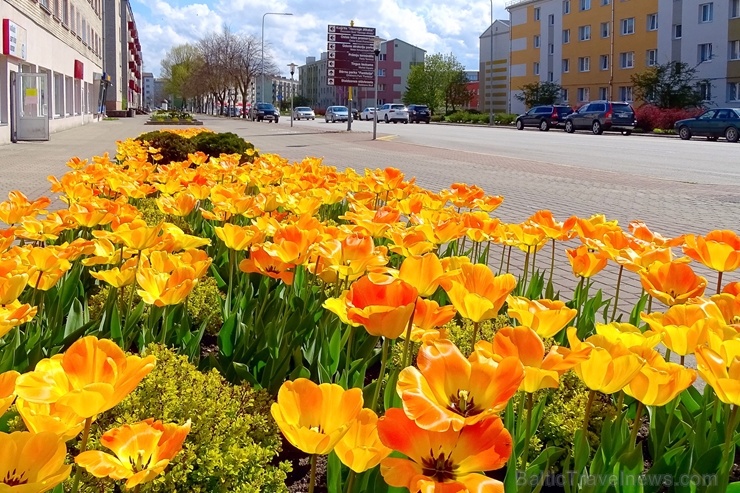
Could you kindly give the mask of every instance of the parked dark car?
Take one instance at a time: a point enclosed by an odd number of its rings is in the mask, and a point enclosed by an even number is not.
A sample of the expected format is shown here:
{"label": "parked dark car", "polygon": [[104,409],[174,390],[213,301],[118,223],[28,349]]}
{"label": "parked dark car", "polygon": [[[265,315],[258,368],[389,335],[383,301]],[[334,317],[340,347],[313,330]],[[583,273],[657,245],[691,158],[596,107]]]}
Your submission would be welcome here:
{"label": "parked dark car", "polygon": [[720,108],[716,109],[711,109],[694,118],[680,120],[675,123],[675,128],[680,138],[684,140],[689,140],[693,136],[705,136],[709,140],[716,141],[719,137],[723,137],[730,142],[737,142],[740,137],[740,109],[734,108]]}
{"label": "parked dark car", "polygon": [[540,131],[547,131],[552,127],[561,128],[564,126],[565,118],[569,115],[573,113],[573,109],[569,106],[565,105],[545,105],[543,106],[536,106],[532,108],[526,113],[517,117],[516,122],[516,128],[521,131],[527,126],[538,127]]}
{"label": "parked dark car", "polygon": [[431,118],[431,112],[427,105],[412,104],[407,106],[409,114],[409,123],[418,123],[423,122],[429,125]]}
{"label": "parked dark car", "polygon": [[636,119],[634,110],[630,104],[626,102],[594,101],[583,106],[577,111],[567,116],[565,122],[564,127],[566,132],[571,133],[583,129],[590,129],[594,135],[599,135],[606,131],[618,131],[625,135],[630,135],[634,129],[636,124]]}
{"label": "parked dark car", "polygon": [[268,103],[258,103],[252,107],[251,114],[251,120],[260,122],[264,120],[272,122],[278,123],[279,119],[279,112],[272,104]]}

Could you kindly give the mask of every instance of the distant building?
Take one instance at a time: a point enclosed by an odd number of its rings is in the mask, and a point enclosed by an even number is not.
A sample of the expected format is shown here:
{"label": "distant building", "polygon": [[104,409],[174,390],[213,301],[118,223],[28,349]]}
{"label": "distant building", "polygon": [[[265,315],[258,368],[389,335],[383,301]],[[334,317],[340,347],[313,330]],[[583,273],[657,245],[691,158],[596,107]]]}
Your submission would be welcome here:
{"label": "distant building", "polygon": [[465,74],[468,81],[467,86],[468,91],[470,92],[472,96],[471,99],[465,109],[474,109],[479,110],[479,95],[480,91],[479,80],[479,72],[477,71],[466,70]]}
{"label": "distant building", "polygon": [[142,106],[145,108],[149,108],[153,106],[154,100],[153,102],[154,82],[155,78],[151,72],[142,72]]}
{"label": "distant building", "polygon": [[[403,95],[406,90],[409,74],[412,66],[423,63],[426,51],[399,39],[392,39],[381,43],[378,61],[378,100],[374,104],[375,98],[374,88],[354,88],[353,105],[360,110],[365,107],[379,105],[391,102],[401,102]],[[305,65],[298,67],[300,84],[300,94],[308,99],[312,107],[316,109],[323,109],[331,105],[348,105],[349,87],[327,86],[327,53],[323,53],[318,61],[315,57],[307,57]]]}
{"label": "distant building", "polygon": [[478,109],[484,113],[489,113],[493,105],[493,111],[497,113],[510,113],[509,100],[510,29],[510,22],[506,20],[496,20],[484,32],[479,38],[480,67],[479,76],[479,90]]}
{"label": "distant building", "polygon": [[105,71],[110,77],[110,83],[106,93],[106,107],[110,110],[118,110],[142,107],[142,68],[143,62],[141,48],[135,21],[129,0],[103,0],[105,4],[105,32],[110,34],[104,38],[105,62]]}

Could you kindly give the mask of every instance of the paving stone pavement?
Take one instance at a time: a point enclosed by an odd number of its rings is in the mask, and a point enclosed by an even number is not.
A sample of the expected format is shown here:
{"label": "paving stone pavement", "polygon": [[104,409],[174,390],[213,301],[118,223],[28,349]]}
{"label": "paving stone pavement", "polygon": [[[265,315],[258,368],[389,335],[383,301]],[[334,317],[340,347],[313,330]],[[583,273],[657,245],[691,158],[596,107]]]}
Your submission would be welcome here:
{"label": "paving stone pavement", "polygon": [[[291,128],[283,123],[277,125],[210,117],[203,117],[206,127],[219,131],[232,131],[252,142],[263,152],[277,153],[291,160],[299,160],[307,156],[323,157],[325,164],[358,169],[393,166],[416,178],[420,185],[437,191],[455,182],[475,183],[491,193],[505,196],[504,204],[494,213],[505,222],[521,222],[539,209],[549,209],[561,220],[572,214],[585,217],[595,213],[604,213],[624,226],[632,219],[643,219],[652,229],[668,236],[689,233],[703,234],[710,230],[722,228],[737,230],[740,213],[740,191],[735,187],[720,185],[703,185],[567,166],[503,157],[492,154],[454,151],[405,143],[384,134],[379,127],[379,140],[373,142],[367,130],[329,132],[298,126]],[[22,143],[0,147],[0,197],[5,197],[10,190],[19,189],[32,198],[49,194],[48,175],[59,176],[67,171],[66,162],[72,156],[86,158],[115,150],[115,141],[135,136],[154,127],[144,125],[145,117],[97,123],[53,134],[49,142]],[[565,255],[565,247],[578,246],[575,241],[566,245],[558,244],[554,282],[568,300],[576,283]],[[624,271],[620,307],[627,309],[633,305],[641,291],[639,280],[634,274]],[[611,296],[616,285],[618,268],[611,265],[594,278],[594,286]],[[523,265],[523,253],[516,251],[512,254],[511,271],[518,275]],[[713,292],[717,275],[695,264],[697,270],[708,279],[708,292]],[[538,267],[549,266],[550,251],[548,246],[538,256]],[[498,269],[501,250],[495,247],[491,253],[491,266]],[[725,276],[725,283],[740,279],[736,272]]]}

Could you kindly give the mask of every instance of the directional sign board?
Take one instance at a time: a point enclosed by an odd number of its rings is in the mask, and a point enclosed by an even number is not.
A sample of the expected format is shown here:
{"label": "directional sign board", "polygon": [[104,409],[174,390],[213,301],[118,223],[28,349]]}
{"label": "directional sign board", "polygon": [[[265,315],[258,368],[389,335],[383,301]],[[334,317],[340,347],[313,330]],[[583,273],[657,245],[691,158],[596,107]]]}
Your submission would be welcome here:
{"label": "directional sign board", "polygon": [[375,61],[374,48],[375,28],[334,25],[328,25],[327,48],[328,53],[327,70],[327,84],[335,86],[374,87]]}

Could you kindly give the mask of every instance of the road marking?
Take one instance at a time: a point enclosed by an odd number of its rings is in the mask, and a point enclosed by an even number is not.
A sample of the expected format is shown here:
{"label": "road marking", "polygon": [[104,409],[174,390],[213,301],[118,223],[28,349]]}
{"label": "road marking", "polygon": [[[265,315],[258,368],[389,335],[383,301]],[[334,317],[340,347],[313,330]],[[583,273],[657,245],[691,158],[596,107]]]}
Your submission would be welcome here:
{"label": "road marking", "polygon": [[377,137],[376,140],[378,140],[389,141],[394,140],[399,137],[397,136],[399,135],[385,135],[387,136]]}

